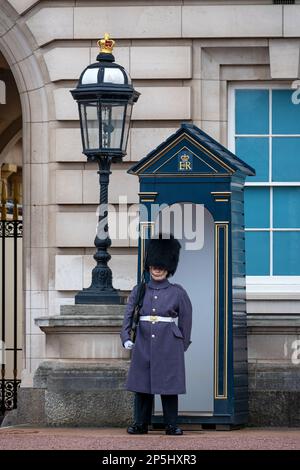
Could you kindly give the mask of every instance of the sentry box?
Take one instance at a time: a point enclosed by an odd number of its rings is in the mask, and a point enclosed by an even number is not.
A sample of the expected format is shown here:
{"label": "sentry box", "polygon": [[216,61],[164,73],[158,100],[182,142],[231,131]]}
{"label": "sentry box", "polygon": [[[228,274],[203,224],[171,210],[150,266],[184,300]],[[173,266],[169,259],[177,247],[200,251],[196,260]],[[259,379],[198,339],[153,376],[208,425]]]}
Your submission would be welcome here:
{"label": "sentry box", "polygon": [[[174,134],[129,169],[128,173],[139,176],[140,188],[140,227],[138,269],[138,283],[141,276],[147,242],[157,231],[172,232],[182,245],[179,264],[176,273],[169,281],[181,284],[187,291],[193,304],[193,320],[192,343],[185,355],[187,394],[179,396],[179,424],[212,425],[219,429],[247,424],[248,411],[247,344],[245,287],[244,191],[245,177],[254,176],[256,171],[196,126],[184,123]],[[163,424],[160,397],[156,397],[153,421],[155,427]]]}

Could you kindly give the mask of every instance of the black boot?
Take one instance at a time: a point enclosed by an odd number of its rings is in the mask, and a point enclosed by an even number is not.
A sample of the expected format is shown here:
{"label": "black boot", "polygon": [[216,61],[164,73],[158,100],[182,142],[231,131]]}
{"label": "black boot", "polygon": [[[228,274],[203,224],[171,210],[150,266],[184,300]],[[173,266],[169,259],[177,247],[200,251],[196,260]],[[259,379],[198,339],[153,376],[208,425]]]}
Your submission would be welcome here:
{"label": "black boot", "polygon": [[134,423],[132,425],[127,428],[127,433],[132,434],[147,434],[148,432],[148,424],[144,424]]}
{"label": "black boot", "polygon": [[168,424],[167,426],[166,424],[166,431],[165,431],[167,435],[182,435],[183,433],[182,429],[181,429],[175,425]]}

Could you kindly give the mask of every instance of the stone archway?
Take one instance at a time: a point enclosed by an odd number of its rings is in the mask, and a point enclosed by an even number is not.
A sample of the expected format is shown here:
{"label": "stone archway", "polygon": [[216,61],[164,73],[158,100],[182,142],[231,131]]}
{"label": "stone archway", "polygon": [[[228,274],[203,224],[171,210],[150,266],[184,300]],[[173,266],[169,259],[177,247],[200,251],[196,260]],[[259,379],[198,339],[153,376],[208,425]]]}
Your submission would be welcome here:
{"label": "stone archway", "polygon": [[49,255],[48,230],[49,219],[48,214],[49,195],[48,191],[49,169],[49,156],[48,139],[49,125],[48,100],[45,86],[47,81],[36,54],[37,47],[24,22],[18,21],[19,16],[9,3],[5,0],[0,3],[0,53],[3,57],[8,67],[8,74],[12,74],[19,95],[21,115],[12,121],[4,147],[8,149],[20,139],[20,132],[22,133],[23,203],[23,218],[24,222],[23,239],[23,321],[24,325],[23,336],[24,349],[22,362],[21,387],[30,387],[32,383],[32,375],[44,353],[44,335],[34,329],[33,319],[37,312],[39,316],[48,314],[48,294],[49,286],[48,259]]}

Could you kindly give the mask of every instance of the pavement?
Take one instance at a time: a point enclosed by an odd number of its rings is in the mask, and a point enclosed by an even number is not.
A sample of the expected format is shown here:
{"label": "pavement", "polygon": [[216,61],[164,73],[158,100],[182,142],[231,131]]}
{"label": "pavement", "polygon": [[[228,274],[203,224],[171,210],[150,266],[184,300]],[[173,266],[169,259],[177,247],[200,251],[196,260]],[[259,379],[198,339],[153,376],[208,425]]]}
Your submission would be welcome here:
{"label": "pavement", "polygon": [[166,436],[162,430],[149,431],[148,435],[134,436],[128,435],[125,429],[117,428],[39,428],[23,426],[0,427],[0,450],[300,450],[300,428],[245,428],[240,430],[224,431],[207,430],[199,431],[184,431],[184,436]]}

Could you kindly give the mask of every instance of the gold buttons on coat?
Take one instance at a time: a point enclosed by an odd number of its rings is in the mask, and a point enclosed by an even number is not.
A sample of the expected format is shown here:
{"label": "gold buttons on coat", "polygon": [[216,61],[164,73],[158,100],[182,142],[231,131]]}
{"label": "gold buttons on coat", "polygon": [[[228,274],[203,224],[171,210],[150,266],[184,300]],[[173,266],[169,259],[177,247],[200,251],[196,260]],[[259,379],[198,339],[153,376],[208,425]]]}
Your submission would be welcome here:
{"label": "gold buttons on coat", "polygon": [[152,334],[152,338],[155,338],[155,336],[156,335]]}
{"label": "gold buttons on coat", "polygon": [[152,308],[152,311],[155,312],[157,310],[154,308]]}
{"label": "gold buttons on coat", "polygon": [[155,294],[154,299],[157,299],[157,296]]}

